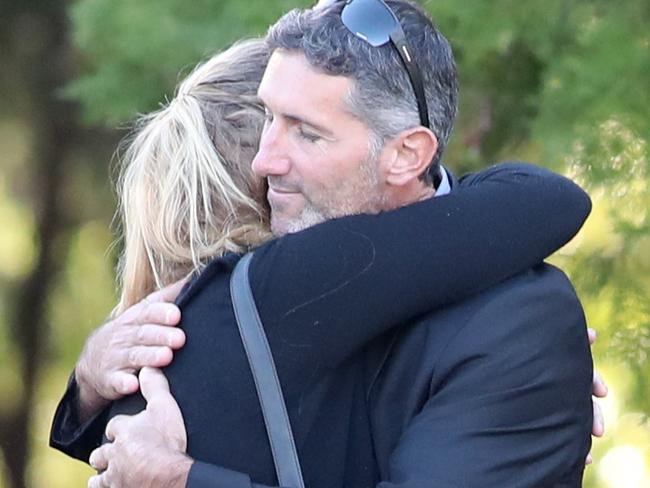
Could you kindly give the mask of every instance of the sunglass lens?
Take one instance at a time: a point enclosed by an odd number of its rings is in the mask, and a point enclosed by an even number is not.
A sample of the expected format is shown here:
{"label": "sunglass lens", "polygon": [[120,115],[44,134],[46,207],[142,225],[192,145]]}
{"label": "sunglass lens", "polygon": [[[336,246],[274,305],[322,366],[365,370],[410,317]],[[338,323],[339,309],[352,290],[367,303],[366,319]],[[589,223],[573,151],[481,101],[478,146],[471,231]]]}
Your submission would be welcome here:
{"label": "sunglass lens", "polygon": [[353,33],[375,47],[381,46],[390,40],[390,35],[394,30],[396,26],[396,20],[392,14],[380,0],[353,0],[342,9],[341,17],[343,24]]}

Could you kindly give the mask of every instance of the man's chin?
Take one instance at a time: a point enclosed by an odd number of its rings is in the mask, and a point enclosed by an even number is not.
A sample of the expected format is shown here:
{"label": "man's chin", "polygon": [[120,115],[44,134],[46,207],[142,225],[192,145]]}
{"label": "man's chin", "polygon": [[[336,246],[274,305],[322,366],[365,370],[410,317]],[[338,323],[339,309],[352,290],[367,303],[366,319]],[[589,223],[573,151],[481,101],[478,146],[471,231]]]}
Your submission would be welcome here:
{"label": "man's chin", "polygon": [[281,222],[281,223],[277,222],[272,219],[271,222],[271,228],[272,234],[276,237],[281,237],[289,233],[289,232],[285,224],[286,223]]}
{"label": "man's chin", "polygon": [[320,213],[310,211],[303,211],[299,217],[295,218],[285,218],[274,216],[273,211],[272,210],[271,221],[271,228],[272,232],[276,237],[280,237],[284,235],[299,232],[313,226],[323,222],[328,219]]}
{"label": "man's chin", "polygon": [[274,236],[279,237],[289,234],[295,233],[305,229],[310,226],[304,225],[299,221],[288,221],[277,219],[278,220],[271,219],[271,229]]}

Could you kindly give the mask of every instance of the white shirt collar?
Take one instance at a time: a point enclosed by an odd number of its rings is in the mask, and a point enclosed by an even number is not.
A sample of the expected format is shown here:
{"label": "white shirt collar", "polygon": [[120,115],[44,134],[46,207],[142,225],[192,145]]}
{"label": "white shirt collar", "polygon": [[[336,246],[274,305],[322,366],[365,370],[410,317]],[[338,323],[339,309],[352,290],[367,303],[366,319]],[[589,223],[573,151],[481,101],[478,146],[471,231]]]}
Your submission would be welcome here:
{"label": "white shirt collar", "polygon": [[440,164],[441,181],[435,193],[435,197],[443,196],[449,194],[451,190],[451,186],[448,174],[445,168]]}

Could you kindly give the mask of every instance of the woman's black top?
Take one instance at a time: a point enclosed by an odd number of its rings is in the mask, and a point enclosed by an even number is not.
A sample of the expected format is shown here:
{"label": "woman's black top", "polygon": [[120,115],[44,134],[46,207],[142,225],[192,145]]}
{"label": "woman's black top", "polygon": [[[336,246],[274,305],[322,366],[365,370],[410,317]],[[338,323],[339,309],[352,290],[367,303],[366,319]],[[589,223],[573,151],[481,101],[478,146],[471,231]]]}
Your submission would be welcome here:
{"label": "woman's black top", "polygon": [[[537,264],[573,237],[591,210],[588,196],[569,180],[539,168],[522,164],[505,164],[462,178],[448,195],[376,215],[359,215],[336,219],[267,243],[255,251],[250,270],[251,288],[269,340],[281,382],[306,483],[308,487],[373,486],[377,477],[366,411],[364,347],[379,342],[391,328],[403,326],[426,312],[456,302]],[[232,309],[228,280],[240,256],[230,255],[214,260],[178,297],[187,342],[164,371],[184,416],[188,437],[188,454],[199,462],[221,466],[225,486],[277,483],[257,395]],[[57,411],[51,441],[54,446],[84,461],[100,440],[106,420],[118,413],[133,412],[143,408],[139,395],[114,402],[110,408],[84,426],[74,424],[73,393],[68,393]]]}

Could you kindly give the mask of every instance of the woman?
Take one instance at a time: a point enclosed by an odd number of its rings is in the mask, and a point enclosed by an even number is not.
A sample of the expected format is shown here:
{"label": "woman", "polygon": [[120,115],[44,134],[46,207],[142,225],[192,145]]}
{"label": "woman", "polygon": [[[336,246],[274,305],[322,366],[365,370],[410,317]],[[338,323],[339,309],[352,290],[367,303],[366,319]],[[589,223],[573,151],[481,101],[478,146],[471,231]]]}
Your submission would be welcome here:
{"label": "woman", "polygon": [[[364,393],[368,377],[360,350],[391,329],[429,311],[471,295],[535,264],[565,243],[576,233],[589,211],[589,198],[569,181],[545,171],[524,165],[498,166],[462,180],[456,193],[379,215],[358,215],[335,220],[271,241],[263,183],[251,174],[250,166],[265,116],[254,95],[269,55],[262,41],[253,40],[236,45],[199,67],[181,85],[170,105],[144,119],[127,152],[121,184],[121,208],[126,243],[120,269],[122,292],[118,313],[156,289],[191,274],[194,278],[178,299],[188,342],[165,371],[186,423],[189,455],[198,460],[245,473],[256,483],[275,484],[275,473],[257,396],[233,315],[229,291],[230,274],[242,253],[255,248],[250,274],[253,293],[272,348],[308,486],[373,486],[376,478]],[[95,421],[101,424],[116,413],[136,410],[141,404],[134,397],[119,401]],[[81,436],[64,449],[85,459],[99,439]],[[475,234],[480,228],[491,228],[489,236]],[[330,449],[327,457],[318,456],[324,448]],[[346,463],[353,451],[356,463]]]}

